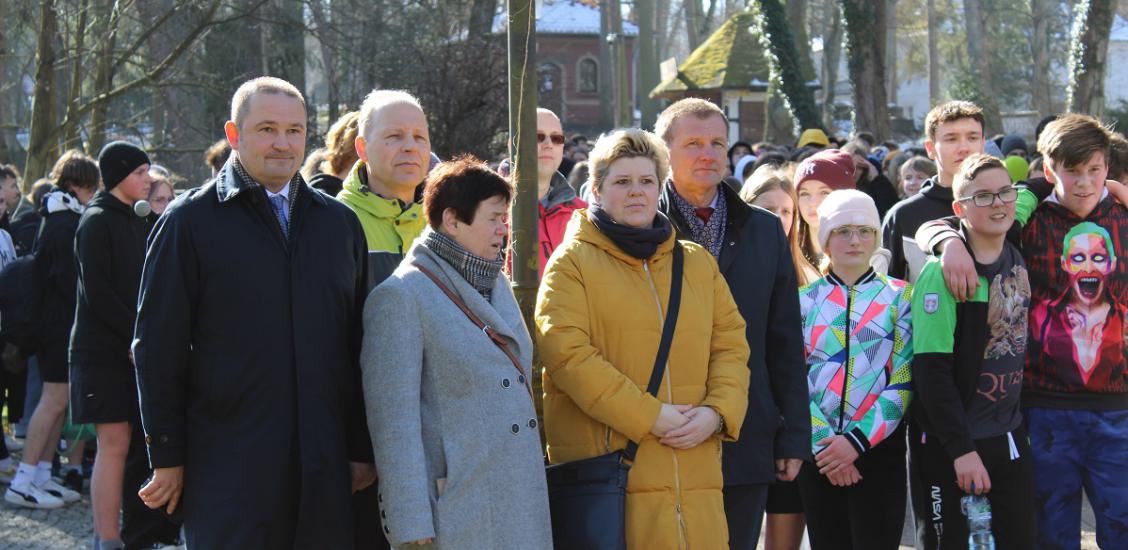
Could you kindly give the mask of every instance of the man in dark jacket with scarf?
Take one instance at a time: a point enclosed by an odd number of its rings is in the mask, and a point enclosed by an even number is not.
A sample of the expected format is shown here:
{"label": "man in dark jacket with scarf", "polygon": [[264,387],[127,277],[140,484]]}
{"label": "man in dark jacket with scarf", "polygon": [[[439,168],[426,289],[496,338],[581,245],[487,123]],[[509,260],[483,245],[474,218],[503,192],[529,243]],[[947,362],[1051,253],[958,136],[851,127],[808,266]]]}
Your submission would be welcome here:
{"label": "man in dark jacket with scarf", "polygon": [[307,186],[298,172],[304,156],[307,120],[304,98],[291,83],[264,76],[242,84],[232,100],[232,119],[224,127],[234,152],[215,179],[175,200],[160,218],[148,243],[133,347],[144,427],[155,476],[139,493],[147,506],[182,512],[188,548],[354,548],[350,492],[371,484],[375,475],[360,393],[359,353],[366,274],[367,244],[358,219],[346,206]]}
{"label": "man in dark jacket with scarf", "polygon": [[671,105],[660,115],[654,130],[669,146],[671,179],[658,208],[670,218],[680,238],[692,240],[708,249],[716,258],[747,326],[746,335],[751,352],[750,361],[749,405],[738,441],[724,444],[723,461],[725,511],[728,522],[731,549],[756,549],[769,486],[775,479],[793,480],[803,459],[809,456],[810,419],[796,276],[787,241],[778,218],[763,209],[747,206],[728,185],[721,185],[727,162],[728,120],[716,105],[702,99],[688,98]]}
{"label": "man in dark jacket with scarf", "polygon": [[[117,141],[104,146],[98,160],[104,188],[91,199],[78,225],[74,243],[78,277],[76,314],[69,347],[72,421],[95,424],[99,446],[90,490],[98,549],[176,544],[180,528],[161,514],[145,507],[136,493],[150,473],[145,454],[136,397],[136,382],[129,352],[136,315],[137,294],[150,222],[133,211],[134,204],[147,197],[152,180],[149,175],[150,159],[144,151],[129,142]],[[119,513],[124,526],[119,528]]]}

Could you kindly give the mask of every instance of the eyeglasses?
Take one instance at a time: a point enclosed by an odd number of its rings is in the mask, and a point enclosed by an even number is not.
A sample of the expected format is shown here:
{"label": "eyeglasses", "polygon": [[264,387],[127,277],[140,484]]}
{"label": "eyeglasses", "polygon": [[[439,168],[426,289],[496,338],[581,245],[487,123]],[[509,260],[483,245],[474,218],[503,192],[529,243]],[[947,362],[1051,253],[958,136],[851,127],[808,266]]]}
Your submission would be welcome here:
{"label": "eyeglasses", "polygon": [[565,142],[565,136],[562,134],[546,134],[541,132],[537,132],[537,143],[543,143],[547,139],[551,140],[552,143],[556,145],[563,145]]}
{"label": "eyeglasses", "polygon": [[996,193],[986,192],[977,193],[971,196],[958,199],[959,202],[973,201],[976,207],[988,207],[994,204],[996,197],[1004,204],[1015,202],[1017,199],[1017,190],[1013,187],[1008,187]]}
{"label": "eyeglasses", "polygon": [[864,240],[874,239],[877,235],[877,229],[869,226],[840,226],[831,230],[831,236],[847,239],[857,236]]}

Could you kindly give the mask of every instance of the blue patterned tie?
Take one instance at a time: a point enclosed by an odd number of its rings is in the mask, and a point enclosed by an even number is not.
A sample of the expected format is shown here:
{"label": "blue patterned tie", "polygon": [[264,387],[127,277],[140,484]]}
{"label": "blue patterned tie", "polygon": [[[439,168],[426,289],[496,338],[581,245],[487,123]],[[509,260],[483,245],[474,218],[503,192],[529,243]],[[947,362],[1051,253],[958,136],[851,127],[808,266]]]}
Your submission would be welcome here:
{"label": "blue patterned tie", "polygon": [[285,206],[285,201],[283,196],[279,194],[271,196],[269,198],[279,222],[283,233],[286,238],[288,238],[288,213]]}

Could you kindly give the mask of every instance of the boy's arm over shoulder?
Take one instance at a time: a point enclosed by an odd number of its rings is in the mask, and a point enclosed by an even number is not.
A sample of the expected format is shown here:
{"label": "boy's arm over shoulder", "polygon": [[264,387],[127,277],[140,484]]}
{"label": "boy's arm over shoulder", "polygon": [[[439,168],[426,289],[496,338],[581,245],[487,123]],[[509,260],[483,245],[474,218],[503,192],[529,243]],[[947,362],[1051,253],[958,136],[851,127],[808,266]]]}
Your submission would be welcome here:
{"label": "boy's arm over shoulder", "polygon": [[1015,220],[1024,227],[1037,208],[1039,204],[1052,194],[1054,185],[1044,178],[1039,177],[1030,179],[1017,185],[1018,191],[1018,198],[1016,204],[1016,211]]}
{"label": "boy's arm over shoulder", "polygon": [[952,459],[975,450],[968,426],[961,396],[956,386],[954,375],[955,361],[954,352],[956,321],[956,301],[946,286],[939,261],[934,259],[926,264],[912,290],[911,302],[912,316],[911,320],[913,353],[912,366],[912,380],[916,395],[930,426],[933,436],[937,437]]}

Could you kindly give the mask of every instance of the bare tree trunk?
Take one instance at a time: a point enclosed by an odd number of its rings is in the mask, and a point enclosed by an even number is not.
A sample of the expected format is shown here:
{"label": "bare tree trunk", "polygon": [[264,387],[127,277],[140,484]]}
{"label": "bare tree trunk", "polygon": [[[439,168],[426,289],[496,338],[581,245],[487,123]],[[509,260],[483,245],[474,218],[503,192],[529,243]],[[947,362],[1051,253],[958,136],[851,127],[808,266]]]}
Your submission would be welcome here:
{"label": "bare tree trunk", "polygon": [[331,124],[340,117],[340,84],[337,73],[338,53],[338,33],[325,0],[309,0],[309,10],[313,23],[313,28],[318,44],[318,49],[325,78],[327,91],[326,98],[328,119]]}
{"label": "bare tree trunk", "polygon": [[[112,88],[114,51],[119,25],[119,19],[118,2],[111,0],[100,0],[99,15],[105,22],[104,35],[98,55],[94,87],[96,96],[109,92]],[[87,145],[87,152],[92,155],[97,155],[105,142],[109,102],[100,102],[91,112],[89,139]]]}
{"label": "bare tree trunk", "polygon": [[891,134],[885,90],[884,54],[886,22],[885,3],[881,1],[859,0],[842,0],[848,51],[848,64],[853,91],[855,131],[870,131],[880,140],[887,139]]}
{"label": "bare tree trunk", "polygon": [[31,184],[39,178],[47,175],[50,164],[59,154],[59,145],[51,131],[57,122],[57,113],[55,107],[55,73],[56,53],[53,45],[57,34],[57,12],[54,0],[43,0],[40,6],[40,25],[37,43],[35,84],[32,103],[32,113],[29,131],[29,144],[24,173],[22,193],[28,193]]}
{"label": "bare tree trunk", "polygon": [[886,4],[886,31],[885,70],[887,85],[887,96],[889,103],[894,104],[897,102],[897,95],[899,83],[897,76],[897,60],[896,11],[897,0],[884,0]]}
{"label": "bare tree trunk", "polygon": [[787,17],[793,37],[793,43],[799,59],[800,69],[806,82],[817,78],[811,54],[810,36],[807,30],[807,14],[808,4],[807,0],[788,0],[786,4]]}
{"label": "bare tree trunk", "polygon": [[1050,53],[1049,26],[1050,20],[1056,7],[1056,2],[1052,0],[1031,0],[1030,5],[1033,27],[1031,37],[1031,46],[1033,65],[1031,88],[1032,106],[1040,115],[1045,116],[1055,112],[1052,102],[1052,84],[1050,80]]}
{"label": "bare tree trunk", "polygon": [[652,128],[658,115],[658,102],[649,97],[649,93],[659,82],[660,78],[658,72],[659,62],[656,49],[656,38],[660,33],[655,33],[656,23],[655,6],[653,2],[645,1],[636,3],[637,14],[639,22],[639,34],[636,40],[636,46],[639,50],[637,70],[636,99],[641,114],[640,123],[641,128]]}
{"label": "bare tree trunk", "polygon": [[825,4],[827,27],[823,34],[824,38],[823,48],[823,63],[820,80],[824,90],[823,113],[824,126],[832,132],[834,127],[834,105],[836,98],[836,84],[838,80],[838,69],[841,54],[843,26],[839,7],[838,0],[826,0]]}
{"label": "bare tree trunk", "polygon": [[673,35],[673,31],[671,23],[673,20],[670,16],[670,0],[657,0],[654,2],[655,10],[655,21],[656,37],[655,46],[657,54],[657,59],[659,63],[669,57],[669,45]]}
{"label": "bare tree trunk", "polygon": [[977,82],[980,93],[978,101],[984,112],[984,123],[987,134],[1003,131],[1002,119],[998,105],[996,88],[994,84],[993,73],[990,66],[990,59],[986,54],[990,45],[985,32],[985,15],[982,9],[981,0],[964,0],[964,10],[967,33],[967,48],[970,68]]}
{"label": "bare tree trunk", "polygon": [[700,13],[701,9],[698,0],[683,0],[683,6],[688,49],[692,53],[700,44],[703,38],[698,34],[700,25],[699,21],[703,17]]}
{"label": "bare tree trunk", "polygon": [[[66,104],[68,118],[74,118],[74,111],[79,104],[83,78],[82,70],[86,61],[84,57],[86,53],[84,47],[89,11],[89,5],[87,0],[81,0],[79,7],[79,20],[74,33],[75,39],[75,46],[70,57],[72,66],[70,89]],[[65,129],[63,136],[63,150],[79,147],[80,138],[79,125],[75,124]]]}
{"label": "bare tree trunk", "polygon": [[1089,0],[1078,4],[1073,29],[1073,39],[1071,47],[1070,84],[1068,91],[1068,104],[1070,112],[1085,113],[1098,118],[1103,115],[1105,105],[1104,78],[1106,70],[1110,32],[1116,0]]}
{"label": "bare tree trunk", "polygon": [[615,103],[614,116],[615,126],[622,127],[630,126],[633,116],[633,109],[630,99],[628,74],[629,68],[627,63],[625,38],[623,34],[623,23],[621,5],[619,0],[604,0],[610,7],[610,21],[611,31],[615,38],[612,48],[614,67],[614,79]]}
{"label": "bare tree trunk", "polygon": [[938,45],[939,23],[934,0],[927,0],[927,14],[928,70],[929,94],[930,105],[937,105],[941,100],[940,68],[941,62]]}
{"label": "bare tree trunk", "polygon": [[612,46],[606,38],[612,31],[611,8],[610,2],[599,2],[601,29],[599,44],[599,64],[598,87],[600,98],[600,127],[609,128],[615,124],[615,113],[614,109],[615,91],[612,85],[614,74],[612,70],[614,52]]}

